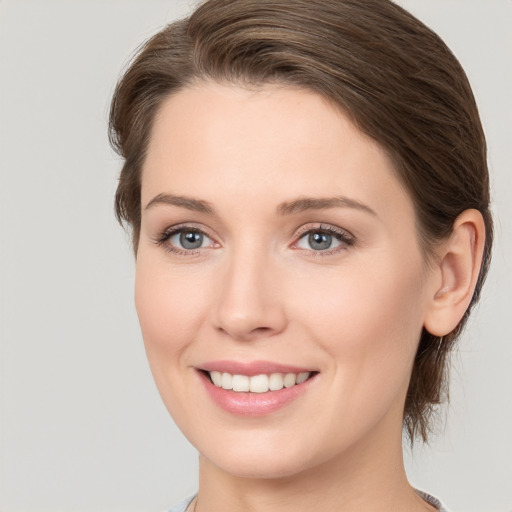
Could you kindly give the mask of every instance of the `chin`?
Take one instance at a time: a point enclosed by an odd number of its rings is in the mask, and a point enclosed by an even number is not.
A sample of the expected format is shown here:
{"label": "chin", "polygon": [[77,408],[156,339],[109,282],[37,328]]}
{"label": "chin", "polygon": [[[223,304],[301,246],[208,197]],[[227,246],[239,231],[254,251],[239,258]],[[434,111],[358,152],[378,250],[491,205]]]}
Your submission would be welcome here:
{"label": "chin", "polygon": [[309,440],[303,439],[283,431],[272,434],[254,430],[243,435],[235,435],[228,439],[218,439],[207,444],[203,443],[195,443],[196,448],[200,451],[201,457],[223,472],[240,478],[263,479],[275,479],[291,477],[310,470],[327,462],[332,456],[334,450],[326,450],[322,447],[317,446]]}
{"label": "chin", "polygon": [[276,479],[290,477],[307,470],[311,468],[314,464],[310,461],[305,460],[297,454],[293,457],[288,457],[281,452],[269,454],[255,453],[249,455],[246,451],[242,454],[234,452],[232,453],[215,453],[211,454],[211,458],[206,455],[202,455],[212,464],[222,471],[226,473],[239,478],[258,479]]}

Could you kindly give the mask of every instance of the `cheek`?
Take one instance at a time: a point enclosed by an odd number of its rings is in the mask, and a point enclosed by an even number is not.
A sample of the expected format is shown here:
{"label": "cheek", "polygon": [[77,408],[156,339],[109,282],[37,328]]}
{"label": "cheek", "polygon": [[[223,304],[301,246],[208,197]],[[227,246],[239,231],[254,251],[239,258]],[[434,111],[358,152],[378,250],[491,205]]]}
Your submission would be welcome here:
{"label": "cheek", "polygon": [[380,265],[359,271],[355,268],[346,269],[324,282],[318,279],[314,285],[296,295],[308,298],[300,303],[295,316],[301,319],[303,327],[309,331],[309,338],[314,340],[329,356],[325,374],[333,377],[328,384],[331,391],[325,394],[325,400],[317,413],[318,417],[326,419],[325,428],[332,424],[343,425],[348,439],[356,439],[373,428],[385,417],[392,417],[400,424],[414,358],[422,326],[421,271],[402,272],[387,264],[387,273],[380,273]]}
{"label": "cheek", "polygon": [[330,275],[319,273],[313,287],[304,283],[301,290],[297,290],[294,296],[302,298],[294,303],[297,310],[296,317],[301,318],[311,337],[321,344],[341,371],[339,378],[352,380],[351,386],[368,384],[372,386],[385,382],[392,387],[407,385],[423,322],[424,299],[423,295],[421,257],[407,268],[397,263],[403,261],[399,258],[393,260],[376,257],[374,261],[367,261],[333,270]]}
{"label": "cheek", "polygon": [[194,338],[201,321],[205,303],[208,299],[206,295],[207,287],[200,287],[201,279],[192,279],[175,273],[156,259],[139,253],[137,262],[135,290],[135,302],[145,346],[152,369],[157,365],[179,364],[178,356],[186,347],[190,340]]}
{"label": "cheek", "polygon": [[305,316],[312,319],[311,324],[320,329],[333,330],[332,336],[347,340],[352,339],[360,345],[357,341],[366,332],[381,332],[390,336],[398,342],[398,333],[421,329],[422,321],[422,297],[421,272],[415,269],[405,273],[388,265],[385,272],[379,272],[379,268],[363,266],[362,270],[353,267],[335,269],[329,274],[320,274],[310,281],[299,284],[299,288],[291,295],[296,297],[294,306],[302,310],[298,317]]}
{"label": "cheek", "polygon": [[197,403],[193,387],[186,385],[190,377],[189,349],[198,336],[198,332],[204,324],[204,311],[208,311],[206,304],[209,299],[207,295],[208,287],[198,286],[205,280],[202,278],[192,279],[190,275],[174,272],[157,256],[140,251],[137,258],[135,290],[135,303],[148,360],[154,380],[161,396],[169,412],[178,424],[187,425],[187,416],[193,416],[193,411],[189,411],[189,404]]}

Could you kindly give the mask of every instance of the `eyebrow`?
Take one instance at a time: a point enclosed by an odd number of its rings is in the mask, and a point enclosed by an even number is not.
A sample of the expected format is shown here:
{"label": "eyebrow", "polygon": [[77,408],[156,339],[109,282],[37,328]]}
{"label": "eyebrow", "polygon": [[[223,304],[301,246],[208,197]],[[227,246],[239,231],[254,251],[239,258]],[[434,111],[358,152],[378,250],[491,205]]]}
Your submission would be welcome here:
{"label": "eyebrow", "polygon": [[145,210],[157,205],[171,205],[206,214],[214,215],[215,211],[212,205],[206,201],[183,196],[178,196],[170,194],[159,194],[149,201],[145,208]]}
{"label": "eyebrow", "polygon": [[[292,201],[280,203],[276,210],[279,215],[287,216],[311,210],[318,210],[334,208],[352,208],[358,210],[377,216],[376,212],[368,206],[356,200],[341,196],[326,198],[302,197]],[[159,194],[149,201],[145,208],[146,210],[157,205],[171,205],[197,212],[212,215],[216,215],[215,209],[209,202],[189,197],[163,193]]]}
{"label": "eyebrow", "polygon": [[291,215],[310,210],[317,210],[342,207],[343,208],[350,208],[358,210],[377,216],[377,213],[370,207],[356,200],[341,196],[340,197],[322,198],[317,198],[305,197],[297,199],[293,201],[283,203],[276,208],[279,215]]}

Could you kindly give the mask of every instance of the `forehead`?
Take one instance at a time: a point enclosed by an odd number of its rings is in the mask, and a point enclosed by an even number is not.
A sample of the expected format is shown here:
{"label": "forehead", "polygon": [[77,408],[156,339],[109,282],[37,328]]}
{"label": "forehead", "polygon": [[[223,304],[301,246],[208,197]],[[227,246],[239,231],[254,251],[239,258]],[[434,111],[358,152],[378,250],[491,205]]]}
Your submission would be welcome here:
{"label": "forehead", "polygon": [[194,87],[181,90],[163,103],[155,119],[143,172],[142,187],[142,201],[147,203],[155,194],[170,192],[188,195],[205,194],[205,200],[218,200],[223,194],[226,199],[240,197],[240,189],[250,190],[255,198],[261,195],[277,201],[297,196],[351,195],[362,201],[372,203],[374,209],[387,210],[390,201],[400,202],[412,212],[412,204],[396,178],[392,163],[383,149],[374,141],[358,130],[345,114],[317,94],[306,90],[275,85],[266,85],[254,90],[231,85],[205,83]]}

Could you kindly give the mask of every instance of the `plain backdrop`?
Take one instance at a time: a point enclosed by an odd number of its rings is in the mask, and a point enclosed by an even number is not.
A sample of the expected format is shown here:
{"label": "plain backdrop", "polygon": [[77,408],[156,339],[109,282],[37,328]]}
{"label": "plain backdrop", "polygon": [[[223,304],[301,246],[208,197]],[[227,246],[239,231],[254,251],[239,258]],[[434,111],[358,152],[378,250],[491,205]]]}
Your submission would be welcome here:
{"label": "plain backdrop", "polygon": [[[133,303],[134,265],[127,236],[114,221],[113,196],[121,162],[107,144],[107,116],[109,100],[119,73],[136,47],[167,22],[190,11],[193,2],[172,0],[0,0],[0,75],[1,326],[0,379],[0,508],[1,512],[162,511],[196,490],[197,454],[173,424],[159,398],[146,361]],[[512,2],[508,0],[399,0],[443,37],[466,68],[479,104],[489,143],[497,238],[492,269],[481,301],[454,357],[451,406],[443,413],[447,421],[429,447],[419,446],[405,456],[412,483],[442,498],[454,512],[512,512],[512,333],[510,319],[512,312],[512,148]]]}

